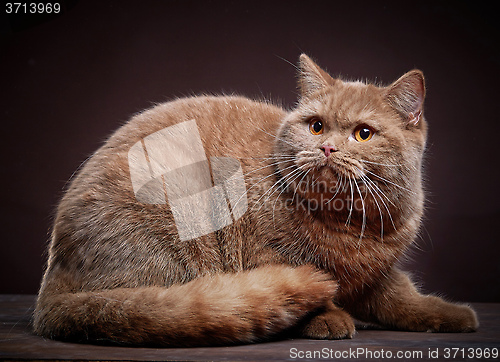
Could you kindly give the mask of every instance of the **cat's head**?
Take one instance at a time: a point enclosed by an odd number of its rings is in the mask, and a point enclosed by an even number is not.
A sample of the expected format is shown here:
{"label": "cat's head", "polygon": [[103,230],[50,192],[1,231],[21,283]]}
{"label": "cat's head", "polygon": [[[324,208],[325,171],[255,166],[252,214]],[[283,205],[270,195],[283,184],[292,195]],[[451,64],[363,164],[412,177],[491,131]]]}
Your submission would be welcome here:
{"label": "cat's head", "polygon": [[314,199],[321,205],[333,204],[340,198],[354,199],[353,204],[345,203],[344,210],[352,214],[358,211],[366,217],[377,217],[381,213],[400,208],[402,202],[415,201],[408,205],[414,209],[422,208],[421,174],[421,162],[426,139],[426,123],[423,117],[423,105],[425,93],[424,78],[420,70],[412,70],[388,86],[382,87],[362,82],[349,82],[333,78],[305,55],[301,55],[299,66],[299,87],[301,96],[297,106],[284,120],[279,130],[275,148],[275,154],[278,172],[286,184],[289,190],[308,199]]}

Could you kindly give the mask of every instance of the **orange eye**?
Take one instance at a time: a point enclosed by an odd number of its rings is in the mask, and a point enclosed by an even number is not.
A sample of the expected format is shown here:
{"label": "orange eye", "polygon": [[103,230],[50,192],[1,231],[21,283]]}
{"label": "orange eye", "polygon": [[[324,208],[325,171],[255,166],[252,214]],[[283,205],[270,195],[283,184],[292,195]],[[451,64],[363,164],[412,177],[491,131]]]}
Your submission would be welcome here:
{"label": "orange eye", "polygon": [[365,142],[370,140],[373,136],[375,132],[370,128],[367,126],[360,126],[355,129],[354,134],[354,138],[359,142]]}
{"label": "orange eye", "polygon": [[324,129],[324,127],[323,123],[320,119],[316,118],[312,118],[310,121],[309,125],[309,129],[312,135],[319,135],[323,133]]}

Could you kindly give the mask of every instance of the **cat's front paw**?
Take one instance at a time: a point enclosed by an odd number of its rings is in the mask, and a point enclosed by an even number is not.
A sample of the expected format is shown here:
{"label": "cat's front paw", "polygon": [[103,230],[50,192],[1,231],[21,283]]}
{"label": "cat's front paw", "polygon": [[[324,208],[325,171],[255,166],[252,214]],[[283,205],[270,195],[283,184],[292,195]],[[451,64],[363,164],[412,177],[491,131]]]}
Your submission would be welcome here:
{"label": "cat's front paw", "polygon": [[314,317],[309,321],[301,331],[302,337],[314,339],[337,339],[352,338],[355,332],[355,326],[352,317],[346,312],[336,307],[331,309],[330,309],[325,312]]}
{"label": "cat's front paw", "polygon": [[450,303],[446,302],[439,298],[435,297],[429,297],[430,305],[434,307],[425,324],[427,325],[427,331],[434,332],[472,332],[476,331],[479,325],[476,314],[472,308],[466,305]]}

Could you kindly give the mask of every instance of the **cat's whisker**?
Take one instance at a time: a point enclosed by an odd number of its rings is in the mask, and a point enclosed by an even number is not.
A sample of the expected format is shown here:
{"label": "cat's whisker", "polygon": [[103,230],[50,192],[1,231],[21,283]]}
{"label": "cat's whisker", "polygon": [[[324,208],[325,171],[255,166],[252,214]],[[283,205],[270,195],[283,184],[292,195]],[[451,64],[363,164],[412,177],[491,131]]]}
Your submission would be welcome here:
{"label": "cat's whisker", "polygon": [[316,188],[316,186],[318,179],[322,176],[318,175],[317,177],[312,180],[311,184],[310,188],[311,187],[312,190],[315,186]]}
{"label": "cat's whisker", "polygon": [[291,146],[295,149],[296,146],[285,139],[283,138],[272,134],[259,127],[256,128],[270,136],[275,138],[276,139],[285,143],[286,143]]}
{"label": "cat's whisker", "polygon": [[366,176],[362,176],[361,178],[365,185],[368,191],[372,197],[376,205],[379,212],[380,218],[381,240],[383,243],[384,227],[383,218],[383,214],[379,204],[375,195],[372,191],[372,187],[368,181],[366,180],[370,181]]}
{"label": "cat's whisker", "polygon": [[344,177],[342,174],[340,180],[341,181],[337,180],[337,185],[335,194],[325,203],[328,204],[333,200],[334,200],[336,196],[337,196],[344,186],[343,184],[344,178]]}
{"label": "cat's whisker", "polygon": [[391,167],[402,167],[405,165],[397,164],[387,164],[379,163],[371,161],[360,159],[359,160],[360,162],[372,164],[377,165]]}
{"label": "cat's whisker", "polygon": [[375,190],[377,190],[379,194],[383,196],[392,206],[397,207],[393,201],[386,195],[376,182],[365,176],[367,181],[369,181],[372,186],[373,186]]}
{"label": "cat's whisker", "polygon": [[361,244],[362,239],[365,231],[366,225],[366,217],[365,202],[364,200],[358,184],[356,180],[357,179],[354,179],[354,183],[356,187],[358,193],[360,197],[362,205],[362,225],[360,235],[359,243]]}
{"label": "cat's whisker", "polygon": [[279,155],[267,154],[261,154],[257,156],[247,157],[238,157],[238,159],[243,160],[248,160],[246,159],[253,160],[272,160],[287,159],[291,159],[296,158],[296,154],[283,154]]}
{"label": "cat's whisker", "polygon": [[[242,194],[238,199],[235,204],[234,207],[243,199],[244,196],[245,198],[248,192],[249,191],[255,187],[260,186],[260,183],[265,180],[271,177],[275,176],[275,173],[273,172],[268,175],[260,179],[251,186],[244,192]],[[272,164],[261,168],[262,169],[268,167],[273,166]],[[285,169],[285,170],[294,166],[295,165],[293,165],[286,168]],[[247,175],[252,172],[250,172],[245,175],[246,177]]]}
{"label": "cat's whisker", "polygon": [[[264,206],[273,195],[281,189],[282,189],[281,193],[278,196],[282,194],[288,187],[288,183],[292,176],[293,177],[297,172],[300,176],[301,169],[296,169],[291,172],[287,175],[280,179],[272,185],[270,189],[265,192],[256,202],[254,206],[255,207],[259,204],[260,200],[270,191],[272,192],[266,197],[266,199],[261,202],[260,205],[257,210],[258,211]],[[274,208],[273,210],[273,220],[274,218]]]}
{"label": "cat's whisker", "polygon": [[309,150],[303,150],[298,153],[298,154],[302,155],[306,154],[307,155],[317,155],[317,152],[316,152]]}
{"label": "cat's whisker", "polygon": [[300,185],[304,179],[309,173],[311,170],[309,169],[308,171],[304,173],[304,174],[300,180],[297,184],[294,189],[294,192],[292,198],[292,202],[295,198],[297,190],[300,186]]}
{"label": "cat's whisker", "polygon": [[282,160],[270,163],[264,166],[253,170],[248,172],[243,175],[245,177],[253,173],[264,169],[268,167],[273,167],[293,161],[293,159],[285,159],[287,160]]}
{"label": "cat's whisker", "polygon": [[283,160],[290,159],[294,159],[297,157],[294,155],[279,155],[281,156],[267,157],[252,157],[244,158],[240,157],[239,159],[244,159],[261,160]]}
{"label": "cat's whisker", "polygon": [[[264,197],[271,191],[280,183],[284,182],[285,176],[283,179],[279,179],[267,190],[256,200],[254,207],[259,204],[260,200]],[[273,173],[263,179],[262,179],[252,186],[253,187],[255,186],[265,179],[266,179],[271,176],[272,176],[276,175]],[[291,168],[296,167],[295,165],[291,165],[280,171],[284,171]],[[264,203],[262,203],[258,210],[260,210],[260,209]]]}
{"label": "cat's whisker", "polygon": [[304,170],[307,169],[317,169],[317,164],[316,159],[312,158],[309,160],[302,158],[298,164],[298,167]]}
{"label": "cat's whisker", "polygon": [[[293,179],[291,179],[292,175],[295,171],[291,173],[285,178],[286,186],[287,190],[292,183],[296,181],[298,177],[303,176],[297,185],[300,184],[305,176],[310,171],[305,172],[305,171],[299,168],[297,168],[297,176],[293,177]],[[295,186],[294,190],[298,189]]]}
{"label": "cat's whisker", "polygon": [[[296,168],[298,169],[294,170],[282,178],[284,179],[280,180],[284,183],[281,186],[282,190],[283,190],[280,194],[280,196],[284,190],[285,192],[289,187],[297,178],[301,176],[304,171],[303,172],[300,168]],[[274,194],[276,190],[272,193]],[[266,198],[265,203],[267,200]],[[272,195],[273,194],[269,195],[272,196]]]}
{"label": "cat's whisker", "polygon": [[390,220],[393,227],[396,228],[389,208],[382,198],[382,196],[386,198],[393,206],[395,206],[389,198],[388,198],[383,191],[378,188],[378,184],[377,186],[373,181],[366,177],[366,181],[368,185],[369,184],[373,186],[373,190],[378,196],[388,215]]}
{"label": "cat's whisker", "polygon": [[298,173],[300,177],[301,171],[300,169],[295,169],[297,170],[294,170],[274,184],[271,189],[273,189],[273,190],[261,204],[261,205],[258,210],[263,207],[272,196],[281,189],[282,191],[279,195],[288,188],[288,183],[290,182],[291,178],[295,176]]}
{"label": "cat's whisker", "polygon": [[348,217],[345,224],[346,227],[349,227],[352,215],[353,209],[354,199],[354,195],[352,183],[352,179],[350,175],[349,176],[349,183],[351,194],[351,201],[349,213]]}
{"label": "cat's whisker", "polygon": [[366,172],[380,179],[385,182],[397,187],[411,193],[412,194],[416,195],[416,193],[411,190],[404,187],[395,183],[380,176],[375,173],[372,172],[367,170],[363,170]]}
{"label": "cat's whisker", "polygon": [[[273,205],[273,223],[275,223],[275,210],[276,204],[280,198],[280,197],[288,188],[286,185],[278,195]],[[303,171],[302,172],[299,168],[298,170],[301,171],[297,173],[297,177],[296,175],[292,180],[287,180],[286,183],[289,184],[293,183],[294,181],[302,175]],[[307,174],[306,172],[305,174]],[[293,198],[292,199],[293,201]]]}
{"label": "cat's whisker", "polygon": [[281,158],[285,158],[289,157],[293,158],[297,157],[295,153],[287,153],[281,152],[280,154],[272,153],[261,153],[251,157],[240,157],[238,158],[245,159],[252,159],[267,158],[272,159]]}

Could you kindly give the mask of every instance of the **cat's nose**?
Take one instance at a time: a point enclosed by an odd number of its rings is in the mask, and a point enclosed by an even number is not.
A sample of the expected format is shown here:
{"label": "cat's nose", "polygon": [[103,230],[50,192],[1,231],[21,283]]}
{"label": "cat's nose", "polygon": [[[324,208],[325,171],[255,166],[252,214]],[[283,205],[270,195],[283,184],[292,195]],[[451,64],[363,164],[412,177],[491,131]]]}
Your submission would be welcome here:
{"label": "cat's nose", "polygon": [[326,158],[327,157],[332,153],[337,151],[336,147],[335,146],[327,145],[323,145],[322,147],[321,145],[321,150],[323,150],[325,154]]}

